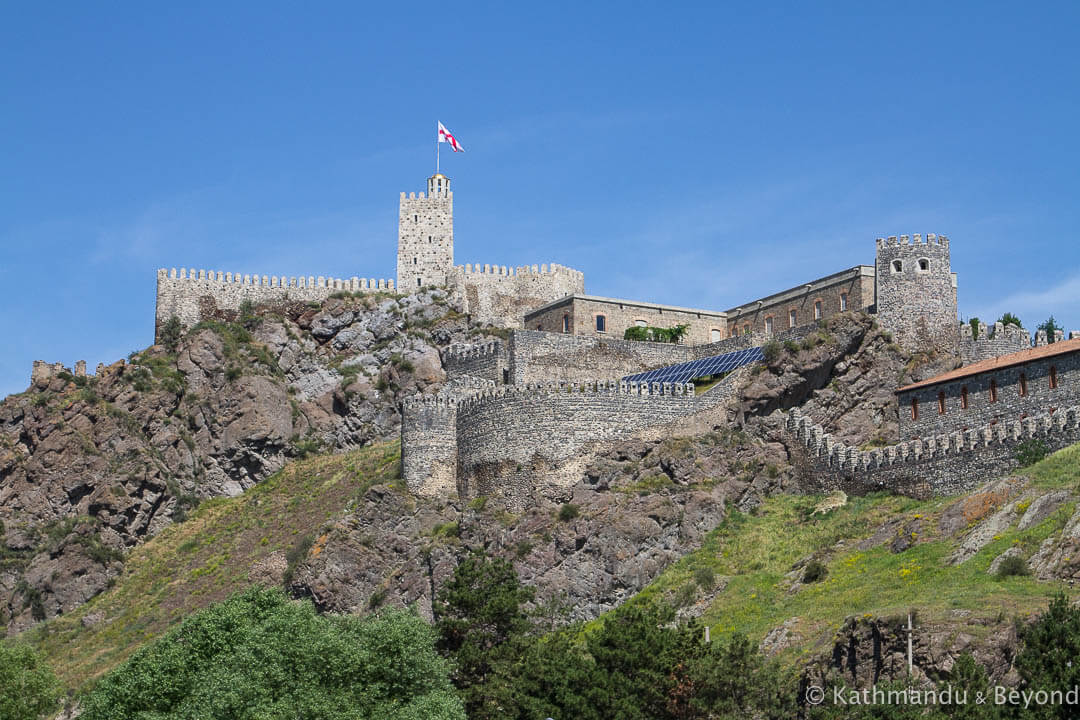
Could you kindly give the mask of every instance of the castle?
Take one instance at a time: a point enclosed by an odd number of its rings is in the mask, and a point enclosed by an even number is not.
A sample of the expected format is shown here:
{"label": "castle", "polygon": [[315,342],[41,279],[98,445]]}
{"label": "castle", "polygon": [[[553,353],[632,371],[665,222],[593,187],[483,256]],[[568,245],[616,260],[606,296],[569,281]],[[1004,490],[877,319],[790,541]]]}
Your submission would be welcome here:
{"label": "castle", "polygon": [[[935,348],[959,357],[972,371],[971,385],[994,385],[999,358],[1020,395],[1031,341],[1028,331],[1012,326],[979,327],[977,335],[958,322],[957,278],[951,269],[949,239],[935,234],[877,238],[874,265],[857,265],[720,312],[586,295],[583,273],[554,263],[513,268],[487,264],[454,265],[453,195],[448,177],[438,173],[427,179],[427,191],[399,195],[397,279],[261,276],[206,270],[157,271],[156,332],[174,317],[185,328],[250,303],[320,302],[337,293],[411,293],[429,286],[443,286],[474,323],[509,329],[505,341],[447,348],[442,359],[449,379],[440,394],[409,399],[402,405],[402,476],[416,493],[463,496],[502,494],[510,505],[523,505],[537,482],[567,484],[580,477],[582,448],[631,436],[663,435],[676,425],[722,423],[745,367],[735,370],[707,392],[699,395],[691,382],[633,382],[637,373],[805,337],[834,315],[850,311],[870,312],[899,345],[911,351]],[[911,403],[912,421],[901,425],[916,436],[899,446],[864,452],[834,444],[823,430],[793,410],[787,427],[803,442],[824,478],[866,484],[874,481],[902,488],[937,478],[938,489],[971,479],[980,457],[998,463],[1015,443],[1042,434],[1058,443],[1077,435],[1077,410],[1052,415],[1061,400],[1080,404],[1076,393],[1035,393],[1014,407],[1020,415],[968,411],[967,387],[943,379],[899,390],[900,402]],[[1041,378],[1054,374],[1052,391],[1061,382],[1075,389],[1080,339],[1056,348],[1069,357],[1026,370]],[[685,325],[680,342],[662,343],[622,339],[628,328],[666,328]],[[931,405],[927,392],[937,392],[942,417],[953,404],[960,408],[948,424],[919,422],[918,404]],[[62,366],[35,362],[34,377],[63,371]],[[1036,346],[1045,348],[1048,339],[1040,335]]]}

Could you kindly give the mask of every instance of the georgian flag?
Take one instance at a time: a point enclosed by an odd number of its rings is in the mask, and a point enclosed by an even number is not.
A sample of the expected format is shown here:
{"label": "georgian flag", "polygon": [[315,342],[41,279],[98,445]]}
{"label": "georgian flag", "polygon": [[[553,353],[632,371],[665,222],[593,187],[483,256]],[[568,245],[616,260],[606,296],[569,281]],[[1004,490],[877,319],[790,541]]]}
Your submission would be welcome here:
{"label": "georgian flag", "polygon": [[456,139],[445,127],[441,122],[438,122],[438,142],[442,143],[445,142],[450,144],[453,151],[456,152],[464,152],[463,148]]}

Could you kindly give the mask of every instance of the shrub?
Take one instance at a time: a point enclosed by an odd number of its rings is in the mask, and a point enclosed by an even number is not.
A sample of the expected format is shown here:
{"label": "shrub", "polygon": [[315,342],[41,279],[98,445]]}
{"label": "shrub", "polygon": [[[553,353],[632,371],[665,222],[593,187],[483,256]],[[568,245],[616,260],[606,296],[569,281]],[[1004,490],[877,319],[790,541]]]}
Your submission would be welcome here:
{"label": "shrub", "polygon": [[818,582],[824,579],[828,573],[828,571],[824,564],[817,560],[811,560],[805,567],[802,579],[803,584],[809,584]]}
{"label": "shrub", "polygon": [[166,322],[162,327],[160,333],[161,344],[171,353],[175,352],[177,348],[182,335],[182,326],[177,316],[173,315]]}
{"label": "shrub", "polygon": [[968,321],[972,332],[973,339],[978,339],[980,319],[977,317],[973,317]]}
{"label": "shrub", "polygon": [[563,522],[567,522],[580,516],[580,510],[577,505],[570,503],[565,503],[560,508],[558,515],[558,519]]}
{"label": "shrub", "polygon": [[998,578],[1002,578],[1014,576],[1025,576],[1031,574],[1026,562],[1021,556],[1013,555],[1003,559],[999,566],[996,574]]}
{"label": "shrub", "polygon": [[1032,438],[1019,444],[1014,454],[1014,458],[1019,462],[1022,467],[1026,467],[1034,464],[1042,460],[1049,454],[1050,450],[1044,441],[1039,438]]}
{"label": "shrub", "polygon": [[714,570],[710,567],[706,566],[695,569],[694,576],[694,580],[698,587],[705,591],[712,590],[715,586],[716,580]]}
{"label": "shrub", "polygon": [[780,343],[774,340],[767,343],[762,347],[762,351],[765,361],[770,364],[775,362],[780,356],[782,351],[782,347]]}
{"label": "shrub", "polygon": [[786,340],[783,344],[784,348],[791,354],[796,354],[799,352],[800,348],[799,344],[793,340]]}
{"label": "shrub", "polygon": [[301,562],[306,558],[309,551],[314,542],[313,536],[309,534],[304,536],[298,540],[296,544],[286,552],[286,558],[287,566],[284,574],[283,581],[286,588],[291,585],[296,570]]}

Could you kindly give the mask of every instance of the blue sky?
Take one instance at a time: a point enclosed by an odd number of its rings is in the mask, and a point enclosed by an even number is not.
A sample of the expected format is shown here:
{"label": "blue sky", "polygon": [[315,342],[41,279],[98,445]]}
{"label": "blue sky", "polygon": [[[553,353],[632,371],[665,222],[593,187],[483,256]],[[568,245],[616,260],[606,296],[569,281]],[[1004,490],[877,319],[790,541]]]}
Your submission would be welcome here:
{"label": "blue sky", "polygon": [[422,189],[432,169],[437,118],[453,130],[469,152],[442,159],[455,187],[456,261],[513,265],[555,261],[584,271],[589,293],[720,309],[861,263],[872,263],[876,236],[935,232],[950,236],[962,315],[992,319],[1009,309],[1032,328],[1052,313],[1066,328],[1080,328],[1080,174],[1080,52],[1077,4],[958,3],[590,3],[306,3],[68,3],[6,3],[0,12],[0,329],[0,395],[26,389],[32,360],[110,362],[152,343],[155,268],[186,266],[262,274],[394,277],[398,192]]}

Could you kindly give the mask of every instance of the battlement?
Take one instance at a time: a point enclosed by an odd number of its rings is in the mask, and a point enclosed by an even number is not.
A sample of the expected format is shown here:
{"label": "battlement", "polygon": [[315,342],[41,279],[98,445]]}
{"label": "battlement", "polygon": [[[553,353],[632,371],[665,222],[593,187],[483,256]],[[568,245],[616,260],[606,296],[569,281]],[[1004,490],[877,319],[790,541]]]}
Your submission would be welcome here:
{"label": "battlement", "polygon": [[907,235],[893,236],[886,238],[877,238],[876,242],[878,250],[889,248],[901,251],[905,249],[915,250],[920,248],[924,249],[935,246],[946,249],[949,247],[949,239],[944,235],[936,235],[932,233],[925,234],[925,242],[922,234],[917,233],[911,236]]}
{"label": "battlement", "polygon": [[548,276],[556,275],[568,277],[577,282],[584,283],[584,273],[556,263],[514,267],[478,263],[474,264],[467,263],[463,265],[457,265],[457,269],[465,273],[466,277],[478,275],[511,276],[541,275]]}
{"label": "battlement", "polygon": [[595,380],[583,381],[560,381],[529,383],[522,385],[511,385],[481,390],[470,397],[462,399],[458,405],[463,411],[486,403],[508,397],[546,396],[561,395],[602,395],[611,396],[694,397],[694,385],[690,383],[657,383]]}
{"label": "battlement", "polygon": [[437,409],[445,409],[451,412],[455,412],[459,402],[457,397],[445,395],[415,395],[402,401],[402,410],[408,412]]}
{"label": "battlement", "polygon": [[424,191],[418,192],[411,192],[407,193],[403,191],[400,194],[400,201],[404,203],[409,200],[431,200],[444,199],[449,200],[453,198],[453,191],[433,192],[426,195]]}
{"label": "battlement", "polygon": [[1012,324],[994,323],[992,335],[986,324],[979,322],[977,338],[973,332],[972,327],[967,323],[960,325],[960,344],[959,349],[962,360],[965,365],[1027,349],[1031,346],[1031,336],[1027,330]]}
{"label": "battlement", "polygon": [[162,269],[157,270],[158,279],[201,281],[226,285],[236,285],[268,288],[293,289],[308,289],[321,288],[337,291],[353,292],[374,291],[393,291],[395,281],[391,279],[370,279],[354,277],[347,279],[320,276],[296,277],[256,275],[209,270],[180,268]]}
{"label": "battlement", "polygon": [[786,421],[787,430],[801,442],[824,470],[833,474],[837,480],[856,479],[869,488],[875,484],[901,489],[927,483],[931,492],[940,493],[970,488],[981,482],[995,470],[1017,464],[1012,456],[1017,445],[1025,441],[1037,438],[1044,440],[1051,449],[1075,442],[1080,435],[1080,406],[1072,406],[1044,414],[1013,421],[988,423],[978,428],[924,437],[882,448],[861,450],[834,440],[826,430],[796,409],[789,411]]}
{"label": "battlement", "polygon": [[496,340],[487,343],[473,344],[454,344],[449,346],[445,352],[445,362],[459,362],[474,358],[477,358],[502,354],[504,350],[502,341]]}

